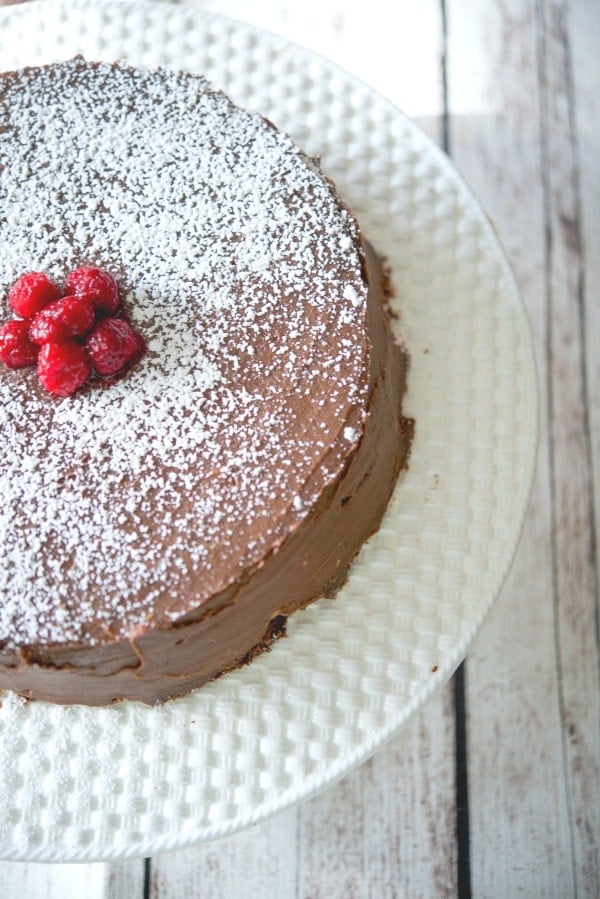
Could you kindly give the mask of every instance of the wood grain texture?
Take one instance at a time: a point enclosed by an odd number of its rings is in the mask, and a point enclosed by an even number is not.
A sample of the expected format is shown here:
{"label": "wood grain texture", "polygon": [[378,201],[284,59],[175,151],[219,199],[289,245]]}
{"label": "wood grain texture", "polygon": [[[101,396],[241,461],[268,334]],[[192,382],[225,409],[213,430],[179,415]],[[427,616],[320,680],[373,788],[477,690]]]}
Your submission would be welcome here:
{"label": "wood grain texture", "polygon": [[0,896],[4,899],[66,899],[66,897],[92,899],[143,899],[143,888],[144,878],[143,861],[136,860],[109,864],[100,863],[84,864],[29,864],[0,862]]}
{"label": "wood grain texture", "polygon": [[569,826],[561,728],[558,662],[554,647],[553,568],[551,529],[551,443],[547,387],[546,216],[540,131],[540,99],[538,75],[538,22],[534,3],[478,1],[476,15],[461,2],[448,2],[448,72],[451,154],[493,219],[513,265],[531,321],[540,378],[541,420],[537,475],[527,521],[517,558],[494,612],[468,654],[467,677],[472,883],[474,896],[570,896],[572,888]]}
{"label": "wood grain texture", "polygon": [[[600,105],[598,49],[600,45],[600,4],[593,2],[580,2],[572,5],[569,18],[575,145],[579,177],[579,230],[582,259],[580,288],[583,335],[583,347],[585,351],[585,397],[588,412],[589,448],[591,457],[593,522],[591,551],[595,569],[595,623],[596,645],[600,643],[600,354],[600,254],[598,250],[600,239]],[[597,775],[587,799],[587,809],[596,809],[596,817],[590,823],[586,866],[599,884],[600,824],[597,819],[600,806],[600,779]]]}
{"label": "wood grain texture", "polygon": [[550,370],[549,412],[552,425],[552,460],[555,611],[555,639],[558,664],[567,805],[570,819],[570,848],[574,893],[579,896],[596,896],[600,882],[600,697],[598,689],[600,664],[597,625],[597,575],[595,571],[593,483],[586,383],[589,375],[584,334],[585,319],[598,316],[598,307],[587,303],[584,281],[584,249],[582,241],[581,188],[577,147],[568,7],[566,3],[549,0],[540,6],[542,119],[547,132],[543,139],[547,231],[546,251],[549,316],[548,354]]}
{"label": "wood grain texture", "polygon": [[296,809],[282,813],[239,834],[189,849],[157,856],[151,862],[150,899],[179,899],[183,897],[210,899],[221,899],[227,897],[272,897],[276,899],[294,896],[296,887],[297,839]]}
{"label": "wood grain texture", "polygon": [[134,859],[106,864],[104,874],[104,899],[144,899],[145,867],[143,859]]}
{"label": "wood grain texture", "polygon": [[594,506],[594,543],[596,582],[596,629],[598,633],[598,607],[600,539],[600,351],[600,254],[597,246],[600,238],[600,93],[598,86],[600,75],[598,52],[600,45],[600,4],[592,0],[582,0],[571,5],[568,22],[570,39],[575,142],[579,176],[579,189],[580,239],[582,251],[581,279],[583,326],[586,356],[586,398],[589,415],[590,444],[593,479],[592,497]]}

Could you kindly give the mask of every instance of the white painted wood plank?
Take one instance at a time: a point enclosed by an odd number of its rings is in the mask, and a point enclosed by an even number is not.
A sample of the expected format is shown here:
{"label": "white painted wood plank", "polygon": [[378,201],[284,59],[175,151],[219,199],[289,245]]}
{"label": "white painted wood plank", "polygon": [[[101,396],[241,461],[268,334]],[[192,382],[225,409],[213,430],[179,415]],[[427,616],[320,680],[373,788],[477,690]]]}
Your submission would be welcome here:
{"label": "white painted wood plank", "polygon": [[457,869],[455,838],[454,768],[452,751],[454,732],[452,687],[447,686],[438,700],[431,703],[395,738],[369,761],[332,788],[300,808],[300,852],[298,897],[314,899],[349,899],[407,897],[414,899],[456,895]]}
{"label": "white painted wood plank", "polygon": [[[110,863],[104,865],[103,878],[103,899],[144,899],[145,868],[143,859],[134,859]],[[65,899],[70,899],[71,894],[65,893]],[[72,899],[78,899],[75,893]],[[87,895],[81,899],[89,899]]]}
{"label": "white painted wood plank", "polygon": [[514,267],[531,320],[540,375],[541,435],[537,475],[527,522],[515,564],[495,610],[473,646],[467,663],[467,686],[472,888],[475,896],[571,896],[572,886],[569,822],[559,706],[559,675],[554,643],[550,470],[550,436],[547,410],[545,232],[537,52],[537,23],[535,2],[483,0],[469,6],[450,0],[448,6],[450,130],[452,155],[492,217]]}
{"label": "white painted wood plank", "polygon": [[600,423],[600,255],[598,249],[600,238],[600,94],[598,87],[600,80],[600,65],[598,61],[600,42],[600,4],[592,0],[570,4],[571,61],[575,104],[575,122],[576,148],[579,165],[579,182],[581,229],[581,241],[583,250],[582,283],[585,299],[584,331],[586,344],[587,380],[587,401],[589,410],[593,477],[593,496],[595,500],[595,525],[597,578],[600,552]]}
{"label": "white painted wood plank", "polygon": [[[559,658],[560,694],[567,781],[567,797],[571,820],[571,845],[575,894],[581,896],[597,897],[600,883],[600,701],[599,681],[600,661],[597,625],[597,584],[591,535],[593,522],[591,451],[586,403],[584,317],[597,324],[600,311],[596,302],[583,292],[584,250],[581,238],[581,191],[576,141],[568,7],[562,0],[546,0],[543,9],[543,95],[547,128],[547,190],[549,227],[548,264],[549,296],[552,327],[550,333],[554,494],[554,523],[556,562],[556,640]],[[595,47],[590,64],[597,64],[599,46]],[[598,91],[598,77],[589,84],[588,90]],[[593,348],[593,358],[598,356],[598,346]],[[597,245],[589,250],[596,256]]]}
{"label": "white painted wood plank", "polygon": [[[586,359],[586,398],[588,407],[592,472],[592,497],[594,504],[594,543],[592,550],[595,559],[596,627],[596,640],[600,639],[598,633],[600,574],[600,288],[600,254],[598,250],[600,239],[600,104],[598,50],[600,46],[600,4],[590,1],[571,4],[570,14],[571,60],[575,106],[575,127],[576,150],[579,164],[580,232],[583,257],[581,289],[584,302],[583,318]],[[593,878],[598,885],[600,826],[597,819],[589,832],[589,840],[584,859],[584,880],[593,886]],[[600,787],[598,778],[591,788],[588,806],[597,810],[600,806]]]}
{"label": "white painted wood plank", "polygon": [[296,812],[293,808],[238,834],[189,849],[157,856],[152,859],[150,898],[155,899],[236,899],[263,897],[275,899],[288,899],[296,894],[296,849],[297,833]]}
{"label": "white painted wood plank", "polygon": [[134,860],[110,865],[101,863],[83,864],[45,864],[0,862],[0,896],[4,899],[63,899],[67,897],[91,899],[143,899],[143,888],[144,878],[143,861]]}

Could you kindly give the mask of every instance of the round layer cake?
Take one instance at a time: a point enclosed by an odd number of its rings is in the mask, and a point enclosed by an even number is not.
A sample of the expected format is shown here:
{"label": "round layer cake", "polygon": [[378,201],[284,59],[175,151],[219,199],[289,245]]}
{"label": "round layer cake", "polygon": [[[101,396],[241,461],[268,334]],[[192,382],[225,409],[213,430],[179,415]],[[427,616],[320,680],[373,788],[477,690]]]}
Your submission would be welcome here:
{"label": "round layer cake", "polygon": [[238,108],[200,77],[174,72],[150,72],[80,60],[0,75],[0,282],[6,319],[8,288],[25,271],[44,271],[59,284],[74,267],[93,264],[112,272],[119,282],[127,316],[146,342],[147,354],[124,378],[104,390],[92,381],[74,395],[60,399],[44,392],[33,369],[0,369],[0,549],[0,687],[53,702],[104,705],[123,698],[157,702],[182,694],[247,661],[284,630],[286,616],[316,598],[338,590],[359,547],[376,530],[410,445],[410,426],[401,411],[406,359],[392,338],[383,306],[385,279],[377,256],[363,243],[356,220],[317,165],[266,120]]}

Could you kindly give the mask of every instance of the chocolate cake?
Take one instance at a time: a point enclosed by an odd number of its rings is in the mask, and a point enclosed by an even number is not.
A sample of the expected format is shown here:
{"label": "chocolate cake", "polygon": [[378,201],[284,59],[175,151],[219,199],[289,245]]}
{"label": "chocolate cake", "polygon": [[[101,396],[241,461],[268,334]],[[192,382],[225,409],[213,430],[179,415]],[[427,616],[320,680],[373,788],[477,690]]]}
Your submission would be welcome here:
{"label": "chocolate cake", "polygon": [[58,399],[44,391],[32,369],[0,369],[1,458],[0,463],[0,688],[52,702],[105,705],[122,698],[154,703],[182,694],[251,659],[284,630],[286,617],[319,596],[336,593],[362,543],[376,530],[409,449],[411,426],[401,415],[407,357],[393,341],[384,309],[384,276],[380,262],[320,167],[266,120],[240,109],[198,75],[148,71],[78,60],[0,75],[0,283],[5,313],[9,286],[25,271],[45,272],[58,283],[77,265],[100,266],[117,277],[127,316],[146,343],[146,356],[118,382],[103,388],[90,381],[74,395]]}

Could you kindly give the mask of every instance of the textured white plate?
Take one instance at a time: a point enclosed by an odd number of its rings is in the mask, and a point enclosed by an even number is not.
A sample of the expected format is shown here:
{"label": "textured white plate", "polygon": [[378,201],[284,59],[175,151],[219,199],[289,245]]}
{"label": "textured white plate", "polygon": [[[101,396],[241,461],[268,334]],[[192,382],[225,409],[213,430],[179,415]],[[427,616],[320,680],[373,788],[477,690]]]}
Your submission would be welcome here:
{"label": "textured white plate", "polygon": [[418,420],[410,470],[401,481],[380,531],[364,548],[343,591],[333,600],[322,600],[290,619],[287,636],[252,664],[184,698],[152,710],[132,702],[104,710],[21,702],[5,693],[0,711],[0,857],[15,859],[50,860],[105,859],[155,853],[235,831],[318,791],[373,753],[452,674],[497,594],[514,553],[526,506],[534,464],[537,413],[534,365],[527,323],[511,273],[487,219],[447,158],[388,102],[332,64],[266,33],[214,16],[162,4],[46,0],[0,12],[0,69],[70,57],[79,51],[89,58],[124,58],[140,66],[168,65],[204,72],[237,101],[268,116],[309,152],[319,154],[374,245],[390,258],[399,295],[400,332],[411,350],[412,364],[406,410]]}

